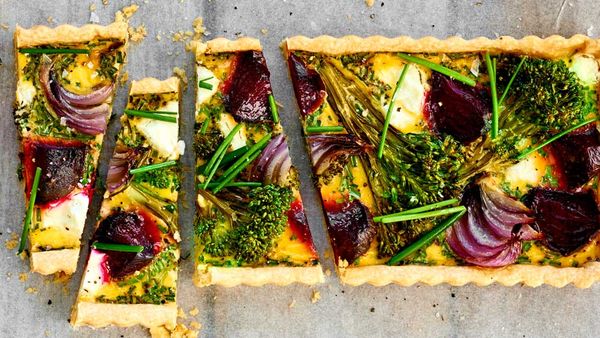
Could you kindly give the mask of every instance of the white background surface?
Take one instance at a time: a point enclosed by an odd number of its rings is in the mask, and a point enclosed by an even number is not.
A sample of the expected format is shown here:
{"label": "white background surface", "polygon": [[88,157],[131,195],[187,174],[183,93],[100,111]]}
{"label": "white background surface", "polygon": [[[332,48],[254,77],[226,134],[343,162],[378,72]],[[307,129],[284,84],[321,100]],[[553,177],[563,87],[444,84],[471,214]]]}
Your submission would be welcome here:
{"label": "white background surface", "polygon": [[[600,3],[596,1],[475,1],[438,1],[378,0],[372,8],[367,8],[362,0],[312,1],[273,0],[235,1],[150,0],[137,2],[141,9],[130,19],[133,26],[145,23],[149,36],[140,43],[129,46],[127,70],[131,80],[150,76],[166,79],[174,66],[183,67],[193,80],[193,55],[184,51],[183,44],[171,42],[170,32],[191,30],[194,17],[202,16],[211,38],[222,36],[233,38],[241,34],[261,38],[270,69],[275,98],[286,107],[280,111],[282,122],[288,134],[294,164],[300,169],[303,195],[313,236],[321,256],[329,248],[324,230],[322,213],[310,177],[309,163],[302,139],[292,87],[278,46],[284,37],[295,35],[409,35],[415,37],[431,35],[441,38],[457,34],[466,37],[509,35],[520,37],[531,34],[546,36],[556,33],[567,36],[577,33],[596,35],[600,30]],[[537,288],[489,286],[485,287],[416,286],[405,288],[393,285],[378,288],[370,286],[350,287],[341,285],[334,272],[323,285],[315,286],[210,288],[198,289],[191,283],[192,265],[189,258],[181,267],[178,303],[187,312],[195,306],[201,311],[194,319],[202,324],[201,336],[211,337],[232,336],[290,336],[349,337],[353,336],[526,337],[556,337],[595,336],[600,329],[600,284],[582,291],[570,286],[560,289],[545,286]],[[28,271],[29,265],[3,246],[13,232],[20,232],[24,214],[23,193],[16,179],[17,157],[16,131],[12,119],[12,105],[15,85],[12,34],[17,23],[25,27],[47,23],[50,16],[55,23],[84,24],[90,19],[89,5],[95,2],[101,24],[112,22],[114,11],[131,3],[112,0],[104,7],[100,0],[58,0],[52,1],[0,0],[0,24],[8,24],[9,30],[0,29],[0,57],[4,63],[0,68],[0,268],[0,337],[106,337],[134,337],[147,335],[147,331],[139,328],[72,331],[67,321],[80,279],[83,261],[79,261],[79,270],[67,284],[52,282],[52,278],[29,274],[28,281],[19,282],[19,273]],[[185,178],[181,226],[184,237],[183,254],[189,253],[193,211],[192,205],[193,177],[189,171]],[[184,94],[182,135],[190,147],[193,125],[194,90],[192,85]],[[111,154],[118,125],[113,117],[103,152],[104,161]],[[118,90],[113,113],[120,116],[129,86]],[[97,191],[89,215],[96,216],[102,191]],[[313,305],[310,299],[313,290],[320,290],[321,300]],[[322,258],[323,268],[333,270],[331,258]],[[84,239],[89,239],[93,216],[89,217]],[[186,152],[184,162],[191,166],[194,154]],[[101,163],[98,175],[105,178],[106,162]],[[37,288],[35,295],[24,291],[29,287]],[[181,322],[188,324],[193,319],[189,317]],[[163,38],[159,41],[155,38],[160,32]]]}

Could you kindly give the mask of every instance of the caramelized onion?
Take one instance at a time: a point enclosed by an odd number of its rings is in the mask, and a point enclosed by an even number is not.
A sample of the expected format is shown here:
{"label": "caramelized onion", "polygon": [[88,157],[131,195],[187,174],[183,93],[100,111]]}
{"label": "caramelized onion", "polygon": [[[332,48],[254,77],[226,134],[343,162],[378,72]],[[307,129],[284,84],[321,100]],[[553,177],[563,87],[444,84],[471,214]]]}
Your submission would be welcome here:
{"label": "caramelized onion", "polygon": [[49,104],[57,115],[65,119],[66,125],[82,133],[92,135],[96,135],[104,132],[106,127],[107,119],[110,112],[110,106],[104,102],[110,95],[114,87],[113,84],[100,88],[89,94],[82,96],[69,92],[61,86],[57,80],[53,71],[53,63],[47,60],[43,60],[40,69],[40,83],[44,92],[45,97]]}

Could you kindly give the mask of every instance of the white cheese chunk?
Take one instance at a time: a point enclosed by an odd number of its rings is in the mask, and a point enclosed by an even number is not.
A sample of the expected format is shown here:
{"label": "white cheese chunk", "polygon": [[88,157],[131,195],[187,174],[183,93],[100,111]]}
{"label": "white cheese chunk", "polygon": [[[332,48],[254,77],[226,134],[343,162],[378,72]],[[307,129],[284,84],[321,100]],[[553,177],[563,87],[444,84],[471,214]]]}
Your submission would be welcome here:
{"label": "white cheese chunk", "polygon": [[16,99],[20,106],[29,105],[33,100],[35,96],[36,92],[36,88],[31,81],[24,80],[20,80],[17,85],[16,94]]}
{"label": "white cheese chunk", "polygon": [[[225,138],[237,124],[232,115],[224,113],[220,116],[220,120],[218,122],[218,126]],[[240,148],[246,145],[247,141],[245,131],[245,127],[242,127],[238,133],[234,136],[230,146],[232,151],[233,150]]]}
{"label": "white cheese chunk", "polygon": [[[178,135],[178,123],[168,122],[145,118],[139,118],[136,122],[136,128],[157,151],[160,156],[169,159],[175,159],[179,156]],[[162,111],[171,111],[178,112],[178,101],[170,101],[162,107],[157,110]]]}
{"label": "white cheese chunk", "polygon": [[600,74],[599,67],[598,63],[595,58],[589,55],[583,54],[577,54],[572,57],[571,62],[570,71],[574,72],[580,80],[583,85],[588,86],[592,86],[596,84],[600,78]]}
{"label": "white cheese chunk", "polygon": [[207,102],[208,102],[217,91],[220,82],[209,69],[203,66],[198,65],[197,70],[197,81],[203,80],[204,83],[210,84],[213,87],[210,89],[199,87],[197,89],[197,98],[196,102],[198,106]]}
{"label": "white cheese chunk", "polygon": [[522,192],[526,192],[529,187],[539,186],[542,182],[543,177],[546,172],[547,160],[538,153],[533,153],[523,160],[508,168],[505,172],[504,181],[513,189],[518,189]]}
{"label": "white cheese chunk", "polygon": [[103,265],[106,259],[106,255],[98,250],[92,249],[90,254],[85,273],[84,274],[84,279],[82,283],[81,292],[86,294],[88,296],[92,296],[96,294],[105,281],[105,277],[106,273],[104,269]]}
{"label": "white cheese chunk", "polygon": [[50,228],[55,227],[65,229],[69,231],[81,234],[84,227],[89,201],[89,196],[83,192],[74,195],[54,206],[41,210],[41,228]]}

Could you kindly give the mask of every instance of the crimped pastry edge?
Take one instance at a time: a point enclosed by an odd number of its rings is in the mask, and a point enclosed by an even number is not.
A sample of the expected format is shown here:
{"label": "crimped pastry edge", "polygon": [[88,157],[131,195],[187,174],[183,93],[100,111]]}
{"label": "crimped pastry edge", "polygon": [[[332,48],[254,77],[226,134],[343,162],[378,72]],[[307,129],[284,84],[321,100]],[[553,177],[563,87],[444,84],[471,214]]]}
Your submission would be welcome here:
{"label": "crimped pastry edge", "polygon": [[248,37],[245,37],[234,40],[230,40],[225,38],[218,38],[205,42],[197,41],[193,41],[193,49],[195,52],[196,58],[203,54],[207,54],[227,52],[233,52],[253,50],[262,51],[260,40]]}
{"label": "crimped pastry edge", "polygon": [[31,261],[31,271],[45,275],[50,275],[59,272],[63,272],[69,275],[73,274],[76,270],[79,256],[80,248],[74,248],[70,249],[66,249],[45,251],[31,252],[30,263]]}
{"label": "crimped pastry edge", "polygon": [[600,41],[583,35],[579,34],[568,38],[556,35],[543,38],[531,35],[518,39],[508,36],[502,36],[496,39],[490,39],[483,37],[466,40],[457,36],[453,36],[446,39],[439,39],[429,36],[417,39],[406,36],[401,36],[394,38],[389,38],[381,36],[360,37],[352,35],[337,38],[325,35],[312,38],[301,36],[296,36],[285,39],[282,43],[284,52],[295,51],[304,51],[336,55],[364,52],[397,52],[420,53],[449,53],[487,51],[494,53],[516,53],[547,58],[558,58],[568,56],[578,52],[591,54],[600,58]]}
{"label": "crimped pastry edge", "polygon": [[195,286],[202,287],[212,285],[216,285],[230,287],[241,285],[256,286],[262,286],[268,284],[283,286],[295,283],[300,283],[310,285],[321,283],[325,280],[323,274],[320,264],[308,267],[281,267],[277,266],[271,267],[260,267],[256,268],[248,267],[217,267],[204,264],[198,264],[195,271],[193,279]]}
{"label": "crimped pastry edge", "polygon": [[24,28],[17,25],[14,35],[15,43],[16,48],[28,47],[32,47],[40,45],[58,43],[77,43],[90,41],[96,39],[109,39],[113,38],[128,41],[127,24],[122,22],[115,22],[106,26],[91,24],[84,25],[80,27],[69,25],[61,25],[54,28],[41,25],[34,26],[30,28]]}
{"label": "crimped pastry edge", "polygon": [[506,286],[512,286],[519,283],[531,287],[537,287],[543,284],[547,284],[556,287],[563,287],[571,283],[578,288],[589,288],[595,281],[600,280],[600,262],[588,262],[584,266],[576,268],[570,267],[561,268],[550,266],[518,265],[510,265],[506,267],[494,269],[465,266],[419,266],[415,265],[397,266],[376,265],[372,266],[338,268],[338,272],[343,283],[353,286],[361,285],[366,283],[376,286],[382,286],[393,283],[403,286],[408,286],[418,283],[423,283],[431,286],[446,283],[453,286],[460,286],[470,283],[480,286],[485,286],[496,283]]}
{"label": "crimped pastry edge", "polygon": [[160,93],[179,92],[180,80],[176,77],[171,77],[165,80],[160,80],[155,78],[147,77],[147,78],[132,81],[130,90],[129,95],[149,94]]}
{"label": "crimped pastry edge", "polygon": [[105,303],[77,302],[73,308],[71,316],[71,324],[74,328],[85,326],[96,328],[106,327],[112,325],[122,327],[127,327],[135,325],[142,325],[149,328],[161,326],[175,326],[177,317],[177,307],[175,302],[171,302],[163,305],[147,304],[117,304]]}

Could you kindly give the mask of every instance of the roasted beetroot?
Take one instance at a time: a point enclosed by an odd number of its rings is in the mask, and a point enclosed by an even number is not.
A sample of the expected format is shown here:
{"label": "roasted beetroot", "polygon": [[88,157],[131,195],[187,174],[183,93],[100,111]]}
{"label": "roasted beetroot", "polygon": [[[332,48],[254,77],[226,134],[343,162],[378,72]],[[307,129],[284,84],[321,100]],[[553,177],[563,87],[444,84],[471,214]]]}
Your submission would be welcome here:
{"label": "roasted beetroot", "polygon": [[323,102],[326,94],[324,84],[320,76],[315,70],[308,68],[300,58],[292,53],[288,58],[288,65],[295,93],[300,110],[303,116],[313,113]]}
{"label": "roasted beetroot", "polygon": [[298,238],[301,242],[305,243],[310,246],[311,251],[316,255],[316,250],[315,250],[307,219],[304,212],[303,206],[301,200],[298,199],[291,203],[291,207],[288,211],[288,223],[292,231]]}
{"label": "roasted beetroot", "polygon": [[599,216],[597,204],[591,191],[574,193],[550,190],[539,188],[533,188],[526,197],[526,201],[535,213],[535,224],[540,230],[544,237],[542,241],[547,247],[564,255],[569,255],[588,243],[592,237],[600,229]]}
{"label": "roasted beetroot", "polygon": [[550,148],[565,178],[569,189],[575,189],[586,183],[600,171],[600,134],[594,125],[575,131],[565,136],[560,138],[551,144]]}
{"label": "roasted beetroot", "polygon": [[262,52],[258,51],[245,51],[238,54],[232,66],[232,70],[227,80],[222,88],[224,95],[224,100],[227,111],[233,115],[236,121],[241,121],[254,123],[267,122],[272,121],[272,115],[269,103],[268,98],[272,93],[271,85],[269,77],[270,73],[268,69]]}
{"label": "roasted beetroot", "polygon": [[489,94],[479,86],[473,87],[467,85],[449,78],[437,72],[433,72],[431,80],[431,90],[425,105],[425,110],[428,117],[428,122],[432,130],[438,133],[451,135],[459,141],[465,144],[469,144],[484,134],[485,121],[490,114]]}
{"label": "roasted beetroot", "polygon": [[159,230],[156,224],[147,213],[139,211],[137,212],[118,212],[111,215],[104,219],[99,225],[94,237],[94,241],[105,243],[109,243],[133,245],[139,245],[144,247],[143,251],[139,253],[131,253],[115,251],[103,251],[107,256],[107,260],[106,265],[108,273],[112,279],[119,279],[131,274],[145,267],[151,262],[153,258],[160,250],[160,244],[161,240]]}
{"label": "roasted beetroot", "polygon": [[61,198],[67,195],[75,188],[82,177],[88,146],[82,143],[76,142],[66,142],[50,140],[28,142],[24,145],[24,149],[27,189],[28,192],[32,183],[33,175],[36,167],[40,167],[42,171],[36,202],[41,204],[53,201]]}
{"label": "roasted beetroot", "polygon": [[328,230],[335,256],[339,259],[351,263],[368,251],[370,245],[376,234],[376,228],[369,210],[358,200],[354,200],[350,202],[338,203],[334,202],[326,203],[325,207],[328,220]]}

